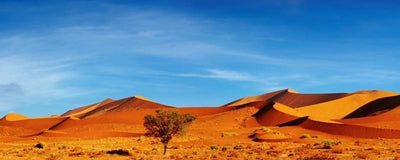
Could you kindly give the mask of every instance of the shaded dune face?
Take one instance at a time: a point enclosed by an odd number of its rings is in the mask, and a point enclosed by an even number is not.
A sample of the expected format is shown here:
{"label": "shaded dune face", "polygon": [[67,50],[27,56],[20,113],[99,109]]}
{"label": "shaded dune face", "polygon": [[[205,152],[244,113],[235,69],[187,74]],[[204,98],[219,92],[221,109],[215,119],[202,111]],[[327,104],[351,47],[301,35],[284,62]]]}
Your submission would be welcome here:
{"label": "shaded dune face", "polygon": [[[286,89],[255,96],[242,98],[219,107],[174,107],[158,103],[140,96],[129,97],[118,100],[106,99],[100,102],[70,110],[60,116],[36,118],[29,118],[25,116],[13,113],[8,114],[0,120],[0,127],[7,127],[7,133],[15,133],[14,136],[35,136],[40,135],[46,137],[120,137],[139,136],[144,134],[145,130],[142,125],[146,114],[155,114],[156,109],[176,110],[182,113],[190,113],[199,117],[192,125],[193,130],[201,130],[200,135],[207,129],[210,133],[216,132],[214,136],[219,136],[217,132],[221,130],[236,130],[253,135],[254,141],[291,140],[291,136],[283,135],[272,135],[268,133],[259,132],[255,133],[251,132],[247,128],[264,126],[287,127],[293,127],[294,130],[301,129],[323,132],[327,134],[348,136],[364,138],[374,138],[378,137],[389,138],[400,138],[400,107],[400,95],[394,92],[378,91],[361,91],[353,93],[307,94],[298,93],[290,89]],[[10,131],[13,127],[16,131]]]}

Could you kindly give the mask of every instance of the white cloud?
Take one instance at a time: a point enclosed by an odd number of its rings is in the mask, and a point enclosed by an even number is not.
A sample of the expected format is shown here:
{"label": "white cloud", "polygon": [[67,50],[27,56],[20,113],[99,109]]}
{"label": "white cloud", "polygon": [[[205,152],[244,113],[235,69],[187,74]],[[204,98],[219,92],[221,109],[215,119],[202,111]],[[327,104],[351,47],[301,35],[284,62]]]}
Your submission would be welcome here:
{"label": "white cloud", "polygon": [[221,79],[235,81],[251,81],[256,82],[254,81],[259,81],[257,78],[250,74],[249,73],[241,72],[227,70],[213,69],[206,69],[204,70],[208,73],[187,73],[177,74],[177,76],[186,77],[208,78],[217,79]]}
{"label": "white cloud", "polygon": [[144,31],[139,31],[136,35],[140,37],[153,37],[158,35],[161,34],[161,31],[153,30],[146,30]]}
{"label": "white cloud", "polygon": [[45,103],[57,99],[77,96],[86,93],[80,89],[65,85],[70,80],[76,78],[77,74],[67,70],[68,66],[72,63],[68,60],[49,61],[28,59],[29,58],[18,56],[13,56],[9,57],[0,57],[0,100],[2,103],[0,109],[7,109],[20,107],[17,105],[28,105],[38,103]]}

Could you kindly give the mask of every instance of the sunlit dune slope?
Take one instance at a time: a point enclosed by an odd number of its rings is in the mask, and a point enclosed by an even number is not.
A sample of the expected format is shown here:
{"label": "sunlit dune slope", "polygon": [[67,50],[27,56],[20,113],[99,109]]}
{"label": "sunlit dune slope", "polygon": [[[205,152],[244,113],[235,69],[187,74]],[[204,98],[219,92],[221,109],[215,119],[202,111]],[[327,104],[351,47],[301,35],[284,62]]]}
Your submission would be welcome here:
{"label": "sunlit dune slope", "polygon": [[1,119],[1,120],[10,121],[14,121],[28,119],[28,117],[15,113],[10,113],[8,114]]}

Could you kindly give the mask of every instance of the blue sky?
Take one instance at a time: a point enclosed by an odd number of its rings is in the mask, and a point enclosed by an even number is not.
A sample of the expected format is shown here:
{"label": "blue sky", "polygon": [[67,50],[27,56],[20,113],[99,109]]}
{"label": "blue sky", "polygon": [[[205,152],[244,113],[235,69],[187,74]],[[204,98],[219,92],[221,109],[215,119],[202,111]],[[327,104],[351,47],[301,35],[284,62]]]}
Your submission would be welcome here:
{"label": "blue sky", "polygon": [[303,93],[350,92],[375,89],[400,92],[400,29],[400,4],[395,1],[318,1],[294,0],[272,1],[210,1],[173,0],[165,1],[0,1],[0,114],[4,115],[9,112],[15,112],[30,116],[43,116],[55,114],[61,114],[69,109],[97,102],[107,98],[118,99],[136,95],[140,95],[164,104],[176,106],[218,106],[242,97],[260,94],[280,89],[290,88]]}

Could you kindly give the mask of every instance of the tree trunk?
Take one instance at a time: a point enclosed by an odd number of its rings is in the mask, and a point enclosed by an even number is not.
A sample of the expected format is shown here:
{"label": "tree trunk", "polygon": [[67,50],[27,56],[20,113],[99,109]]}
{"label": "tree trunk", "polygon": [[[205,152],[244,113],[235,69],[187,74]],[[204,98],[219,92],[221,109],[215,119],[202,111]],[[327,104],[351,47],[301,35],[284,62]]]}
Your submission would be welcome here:
{"label": "tree trunk", "polygon": [[164,155],[166,155],[167,148],[167,144],[164,144]]}

